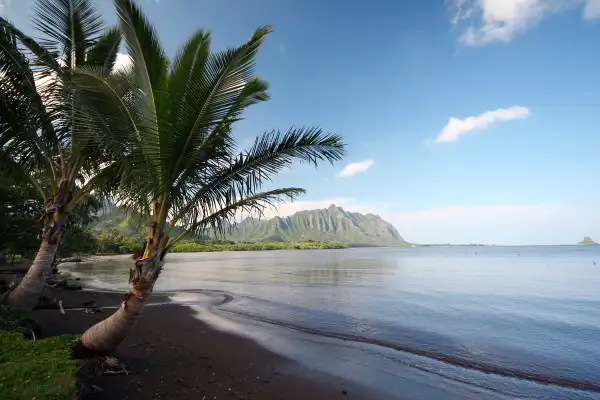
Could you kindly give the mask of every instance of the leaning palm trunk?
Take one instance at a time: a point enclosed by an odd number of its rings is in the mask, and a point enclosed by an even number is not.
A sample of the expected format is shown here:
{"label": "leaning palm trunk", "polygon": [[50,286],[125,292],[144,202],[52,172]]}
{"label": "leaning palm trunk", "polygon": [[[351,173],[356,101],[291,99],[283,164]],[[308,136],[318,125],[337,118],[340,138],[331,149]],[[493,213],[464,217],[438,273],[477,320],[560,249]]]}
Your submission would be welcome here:
{"label": "leaning palm trunk", "polygon": [[27,273],[19,285],[10,293],[9,300],[12,305],[23,310],[32,310],[35,306],[37,302],[39,294],[43,291],[46,280],[51,275],[52,263],[59,244],[51,244],[43,237],[41,245],[34,260]]}
{"label": "leaning palm trunk", "polygon": [[67,204],[72,196],[70,191],[64,190],[62,195],[59,194],[58,198],[63,201],[58,204],[50,204],[46,206],[42,236],[41,245],[32,264],[27,273],[21,282],[9,295],[9,301],[13,306],[26,311],[32,310],[35,306],[44,288],[46,280],[51,275],[54,261],[61,240],[64,236],[67,227],[68,219],[68,214],[63,212],[64,208],[61,204]]}
{"label": "leaning palm trunk", "polygon": [[[135,325],[153,289],[164,263],[163,259],[165,254],[164,245],[168,240],[154,240],[150,238],[143,254],[134,263],[129,279],[130,289],[127,294],[119,309],[109,317],[91,327],[82,335],[81,342],[86,349],[101,353],[106,352],[114,349],[124,340]],[[155,236],[156,228],[154,228],[151,236],[158,237],[164,237],[164,235]]]}

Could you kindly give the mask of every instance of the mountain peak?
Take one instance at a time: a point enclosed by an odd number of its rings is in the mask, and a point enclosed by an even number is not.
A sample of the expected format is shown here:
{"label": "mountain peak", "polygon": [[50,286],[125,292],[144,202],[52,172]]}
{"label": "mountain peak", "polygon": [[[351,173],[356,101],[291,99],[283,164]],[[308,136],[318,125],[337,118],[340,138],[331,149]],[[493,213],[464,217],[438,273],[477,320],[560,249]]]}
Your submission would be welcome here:
{"label": "mountain peak", "polygon": [[371,214],[367,215],[347,211],[332,203],[328,208],[317,210],[303,210],[285,218],[275,217],[269,220],[256,220],[251,224],[239,226],[228,234],[228,239],[238,241],[263,241],[276,236],[284,241],[314,240],[319,241],[341,241],[350,246],[402,246],[407,244],[392,225],[377,216]]}
{"label": "mountain peak", "polygon": [[335,205],[336,204],[332,204],[327,208],[327,212],[331,214],[345,214],[345,212],[343,208]]}

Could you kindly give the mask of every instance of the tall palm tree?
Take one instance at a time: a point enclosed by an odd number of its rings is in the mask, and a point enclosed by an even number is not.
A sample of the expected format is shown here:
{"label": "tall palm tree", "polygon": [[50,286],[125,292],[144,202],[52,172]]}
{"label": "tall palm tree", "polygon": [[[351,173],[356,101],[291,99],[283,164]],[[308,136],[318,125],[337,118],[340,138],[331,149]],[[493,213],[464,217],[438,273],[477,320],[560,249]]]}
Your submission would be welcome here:
{"label": "tall palm tree", "polygon": [[[333,162],[344,157],[345,147],[339,135],[327,134],[316,128],[291,129],[285,133],[274,131],[259,136],[249,150],[240,152],[232,135],[232,128],[247,107],[268,99],[266,82],[254,74],[256,55],[271,27],[258,28],[249,40],[239,47],[216,53],[210,51],[211,34],[200,29],[190,37],[170,64],[160,44],[156,33],[139,8],[132,0],[114,0],[123,38],[132,61],[130,68],[117,76],[101,77],[90,68],[81,68],[74,76],[79,93],[92,110],[103,110],[96,114],[80,113],[80,122],[111,132],[114,149],[121,156],[96,177],[102,184],[116,187],[116,202],[127,209],[147,216],[147,236],[143,254],[135,260],[130,271],[130,288],[126,299],[114,314],[90,328],[82,336],[82,344],[90,350],[105,351],[113,349],[125,338],[141,312],[163,267],[166,254],[183,236],[222,231],[240,214],[258,212],[280,200],[295,198],[305,190],[298,188],[263,190],[263,183],[296,160],[316,165],[320,161]],[[171,228],[183,229],[179,235],[171,238]]]}
{"label": "tall palm tree", "polygon": [[104,31],[101,17],[92,6],[90,0],[38,0],[34,7],[34,26],[47,37],[41,43],[25,34],[4,18],[0,18],[0,117],[0,169],[21,180],[31,182],[37,189],[44,202],[42,239],[39,250],[28,272],[18,287],[9,295],[11,304],[24,309],[32,309],[44,285],[45,279],[50,273],[57,249],[69,225],[69,213],[90,191],[93,186],[77,184],[78,179],[93,172],[102,157],[98,143],[102,136],[92,136],[84,126],[72,124],[76,109],[83,106],[74,94],[71,77],[74,70],[84,66],[95,69],[99,75],[109,75],[114,66],[121,39],[119,31],[115,28]]}

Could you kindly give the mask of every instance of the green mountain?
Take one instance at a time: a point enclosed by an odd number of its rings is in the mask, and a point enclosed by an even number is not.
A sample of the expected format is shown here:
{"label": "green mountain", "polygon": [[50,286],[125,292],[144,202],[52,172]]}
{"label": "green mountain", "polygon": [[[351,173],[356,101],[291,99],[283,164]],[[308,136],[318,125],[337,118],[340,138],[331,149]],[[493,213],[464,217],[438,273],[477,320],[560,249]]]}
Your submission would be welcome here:
{"label": "green mountain", "polygon": [[328,209],[301,211],[285,218],[277,217],[267,220],[247,219],[236,225],[227,235],[228,239],[236,241],[300,241],[305,240],[328,241],[341,241],[350,246],[403,246],[408,244],[399,234],[393,226],[378,216],[371,214],[365,215],[346,211],[332,204]]}
{"label": "green mountain", "polygon": [[[404,246],[409,245],[399,234],[393,226],[378,216],[371,214],[365,215],[346,211],[332,204],[328,209],[301,211],[284,218],[279,217],[263,220],[248,218],[236,225],[225,235],[225,239],[239,242],[282,241],[295,242],[304,240],[327,241],[340,241],[345,243],[349,246]],[[124,212],[119,207],[110,207],[105,211],[99,214],[97,222],[92,226],[93,230],[99,233],[115,228],[124,236],[137,236],[143,233],[142,228],[136,228],[134,224],[128,221]]]}
{"label": "green mountain", "polygon": [[142,233],[142,229],[132,221],[128,219],[125,213],[121,208],[112,205],[108,205],[105,210],[100,211],[97,215],[97,221],[90,226],[94,232],[99,234],[107,231],[110,229],[116,229],[121,235],[129,237],[133,236],[137,236]]}
{"label": "green mountain", "polygon": [[[116,229],[120,235],[127,237],[145,237],[146,231],[144,227],[145,221],[141,216],[127,216],[123,209],[113,204],[107,204],[96,216],[96,220],[90,227],[94,233],[99,234],[106,232],[111,229]],[[170,233],[174,236],[178,235],[183,231],[176,226]]]}
{"label": "green mountain", "polygon": [[599,243],[597,243],[589,237],[585,236],[583,240],[578,243],[578,245],[595,245]]}

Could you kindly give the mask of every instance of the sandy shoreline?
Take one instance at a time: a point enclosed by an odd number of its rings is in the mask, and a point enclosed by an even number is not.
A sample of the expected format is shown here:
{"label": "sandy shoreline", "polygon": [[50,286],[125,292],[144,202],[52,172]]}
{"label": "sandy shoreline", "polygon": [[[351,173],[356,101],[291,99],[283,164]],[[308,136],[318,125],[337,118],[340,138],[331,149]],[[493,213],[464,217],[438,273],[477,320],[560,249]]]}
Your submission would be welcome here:
{"label": "sandy shoreline", "polygon": [[[268,350],[249,339],[215,329],[195,317],[196,313],[189,307],[177,304],[146,307],[143,315],[129,338],[120,346],[115,354],[130,370],[130,375],[102,376],[89,383],[97,386],[103,390],[87,396],[91,399],[297,399],[329,399],[342,398],[365,399],[381,397],[349,381],[311,370],[293,361]],[[112,310],[106,309],[99,313],[89,314],[78,308],[84,307],[92,301],[96,307],[114,306],[122,300],[124,294],[86,290],[80,291],[59,291],[47,289],[45,295],[62,301],[67,315],[61,315],[58,310],[36,310],[33,315],[43,324],[45,336],[66,333],[81,333],[88,327],[107,316]],[[165,295],[152,295],[151,302],[165,302],[169,300]]]}

